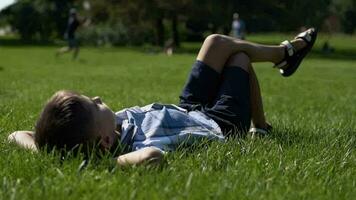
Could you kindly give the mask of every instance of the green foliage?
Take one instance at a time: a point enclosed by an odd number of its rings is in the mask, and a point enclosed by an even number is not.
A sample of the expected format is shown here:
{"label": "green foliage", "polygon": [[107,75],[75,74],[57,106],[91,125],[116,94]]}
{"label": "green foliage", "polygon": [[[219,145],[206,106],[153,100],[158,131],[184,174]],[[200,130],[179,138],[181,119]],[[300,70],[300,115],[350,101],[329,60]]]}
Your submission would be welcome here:
{"label": "green foliage", "polygon": [[[42,25],[41,21],[37,19],[40,18],[40,14],[35,8],[33,4],[29,1],[22,1],[13,6],[11,9],[12,16],[9,20],[12,25],[17,29],[22,39],[27,40],[34,38],[37,33],[40,33],[44,31],[41,29]],[[41,35],[40,37],[46,38],[48,36],[46,35]]]}
{"label": "green foliage", "polygon": [[[327,16],[336,15],[341,20],[342,30],[347,33],[353,33],[356,26],[356,0],[291,0],[287,1],[281,0],[201,0],[177,0],[171,1],[161,0],[36,0],[20,0],[1,13],[7,20],[19,33],[22,39],[28,40],[35,39],[45,40],[62,37],[66,27],[69,8],[76,7],[81,15],[91,19],[92,23],[88,29],[88,33],[83,33],[84,41],[91,43],[105,39],[109,44],[139,44],[150,43],[163,46],[166,40],[171,40],[178,47],[182,38],[189,40],[201,40],[205,32],[229,34],[231,29],[232,13],[238,12],[247,25],[247,31],[252,32],[280,31],[285,32],[294,31],[304,26],[308,27],[312,26],[321,28]],[[85,1],[90,3],[90,9],[84,9],[82,5]]]}
{"label": "green foliage", "polygon": [[54,38],[55,37],[60,37],[62,36],[67,22],[67,18],[70,0],[62,1],[64,0],[18,0],[18,1],[0,13],[6,18],[6,19],[20,35],[21,39],[28,41],[31,40],[39,40],[46,41]]}
{"label": "green foliage", "polygon": [[153,35],[152,31],[149,26],[145,29],[142,29],[135,26],[128,27],[124,25],[120,22],[113,24],[104,23],[102,24],[98,24],[94,26],[87,27],[85,31],[82,31],[78,34],[81,41],[87,44],[102,46],[104,45],[108,46],[115,45],[141,45],[147,42],[152,41]]}
{"label": "green foliage", "polygon": [[340,1],[336,1],[335,0],[334,9],[339,11],[338,13],[342,20],[342,24],[344,32],[346,33],[353,34],[356,28],[356,0],[342,0]]}

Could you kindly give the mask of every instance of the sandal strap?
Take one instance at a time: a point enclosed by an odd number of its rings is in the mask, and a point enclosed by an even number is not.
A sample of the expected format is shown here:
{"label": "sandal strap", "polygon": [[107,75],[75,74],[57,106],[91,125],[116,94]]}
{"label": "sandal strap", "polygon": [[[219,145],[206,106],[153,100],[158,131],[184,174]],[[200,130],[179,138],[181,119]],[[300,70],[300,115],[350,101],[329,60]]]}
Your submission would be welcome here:
{"label": "sandal strap", "polygon": [[272,131],[273,127],[268,123],[267,122],[267,127],[265,128],[259,128],[253,127],[249,129],[249,133],[251,134],[252,138],[256,137],[257,135],[257,137],[266,136]]}
{"label": "sandal strap", "polygon": [[304,40],[308,45],[312,40],[312,37],[310,31],[308,30],[306,31],[305,31],[299,34],[294,38],[296,39],[300,39]]}
{"label": "sandal strap", "polygon": [[287,62],[287,58],[292,56],[294,55],[296,51],[294,47],[292,45],[290,41],[286,40],[284,41],[280,44],[280,45],[284,47],[285,48],[285,52],[286,54],[284,59],[279,63],[274,66],[274,68],[281,68],[287,65],[288,64]]}
{"label": "sandal strap", "polygon": [[274,65],[273,68],[281,68],[287,65],[289,63],[285,60],[283,60],[283,61],[279,63]]}
{"label": "sandal strap", "polygon": [[282,42],[281,45],[285,47],[287,54],[289,57],[294,55],[295,51],[295,49],[290,42],[291,41],[286,40]]}
{"label": "sandal strap", "polygon": [[249,132],[252,133],[257,133],[265,135],[268,134],[268,131],[264,129],[260,128],[258,128],[252,127],[254,128],[250,128]]}
{"label": "sandal strap", "polygon": [[250,136],[251,134],[251,138],[262,137],[267,136],[268,134],[268,132],[266,130],[258,128],[251,128],[249,131]]}

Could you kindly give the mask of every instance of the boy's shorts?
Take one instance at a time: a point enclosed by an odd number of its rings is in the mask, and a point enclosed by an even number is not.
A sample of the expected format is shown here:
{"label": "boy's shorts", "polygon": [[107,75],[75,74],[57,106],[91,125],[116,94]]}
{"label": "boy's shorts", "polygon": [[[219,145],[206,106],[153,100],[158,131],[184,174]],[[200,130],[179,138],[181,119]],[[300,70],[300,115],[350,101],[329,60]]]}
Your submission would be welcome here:
{"label": "boy's shorts", "polygon": [[247,132],[250,126],[251,115],[250,102],[250,95],[249,74],[240,67],[225,67],[221,74],[217,72],[212,68],[200,61],[196,61],[189,76],[188,80],[181,94],[179,106],[188,110],[199,110],[217,122],[225,136],[238,136]]}

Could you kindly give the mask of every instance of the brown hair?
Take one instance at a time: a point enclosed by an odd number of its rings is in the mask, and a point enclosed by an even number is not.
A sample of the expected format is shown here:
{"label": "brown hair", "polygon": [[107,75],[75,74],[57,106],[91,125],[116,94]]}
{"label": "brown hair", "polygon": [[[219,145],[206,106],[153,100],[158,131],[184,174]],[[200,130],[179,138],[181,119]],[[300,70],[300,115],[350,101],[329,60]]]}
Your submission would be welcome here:
{"label": "brown hair", "polygon": [[56,149],[62,151],[76,151],[80,148],[83,153],[88,153],[89,148],[94,146],[96,141],[94,130],[94,117],[88,103],[82,95],[71,91],[59,91],[52,96],[44,107],[36,124],[35,131],[35,141],[39,149],[43,149],[44,147],[49,151]]}

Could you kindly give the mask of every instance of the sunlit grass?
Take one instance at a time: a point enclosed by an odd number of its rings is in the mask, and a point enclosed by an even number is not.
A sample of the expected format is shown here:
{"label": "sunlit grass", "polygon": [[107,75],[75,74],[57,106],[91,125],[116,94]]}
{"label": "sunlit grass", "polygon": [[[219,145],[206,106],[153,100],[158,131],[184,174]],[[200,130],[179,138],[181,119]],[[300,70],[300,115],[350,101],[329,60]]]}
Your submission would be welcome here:
{"label": "sunlit grass", "polygon": [[[89,163],[89,167],[79,173],[80,158],[62,162],[55,156],[27,152],[8,144],[5,140],[8,134],[16,130],[32,130],[44,102],[56,91],[62,89],[75,90],[91,96],[100,96],[115,111],[132,105],[145,105],[152,102],[177,103],[179,94],[195,58],[195,54],[183,53],[168,57],[163,54],[150,53],[122,48],[85,48],[80,52],[79,60],[72,62],[69,54],[59,58],[54,57],[55,47],[0,47],[0,199],[194,199],[353,199],[356,195],[356,158],[355,153],[356,141],[356,69],[355,58],[346,56],[341,59],[332,59],[327,55],[314,54],[306,60],[296,74],[290,78],[283,78],[267,63],[255,65],[262,89],[267,117],[274,127],[274,131],[267,137],[259,139],[248,139],[231,140],[224,144],[215,143],[192,152],[182,150],[168,155],[165,164],[157,168],[151,167],[116,168],[107,160]],[[356,47],[349,46],[355,39],[335,36],[336,53],[345,49],[355,51]],[[279,41],[279,35],[251,36],[254,41]]]}

